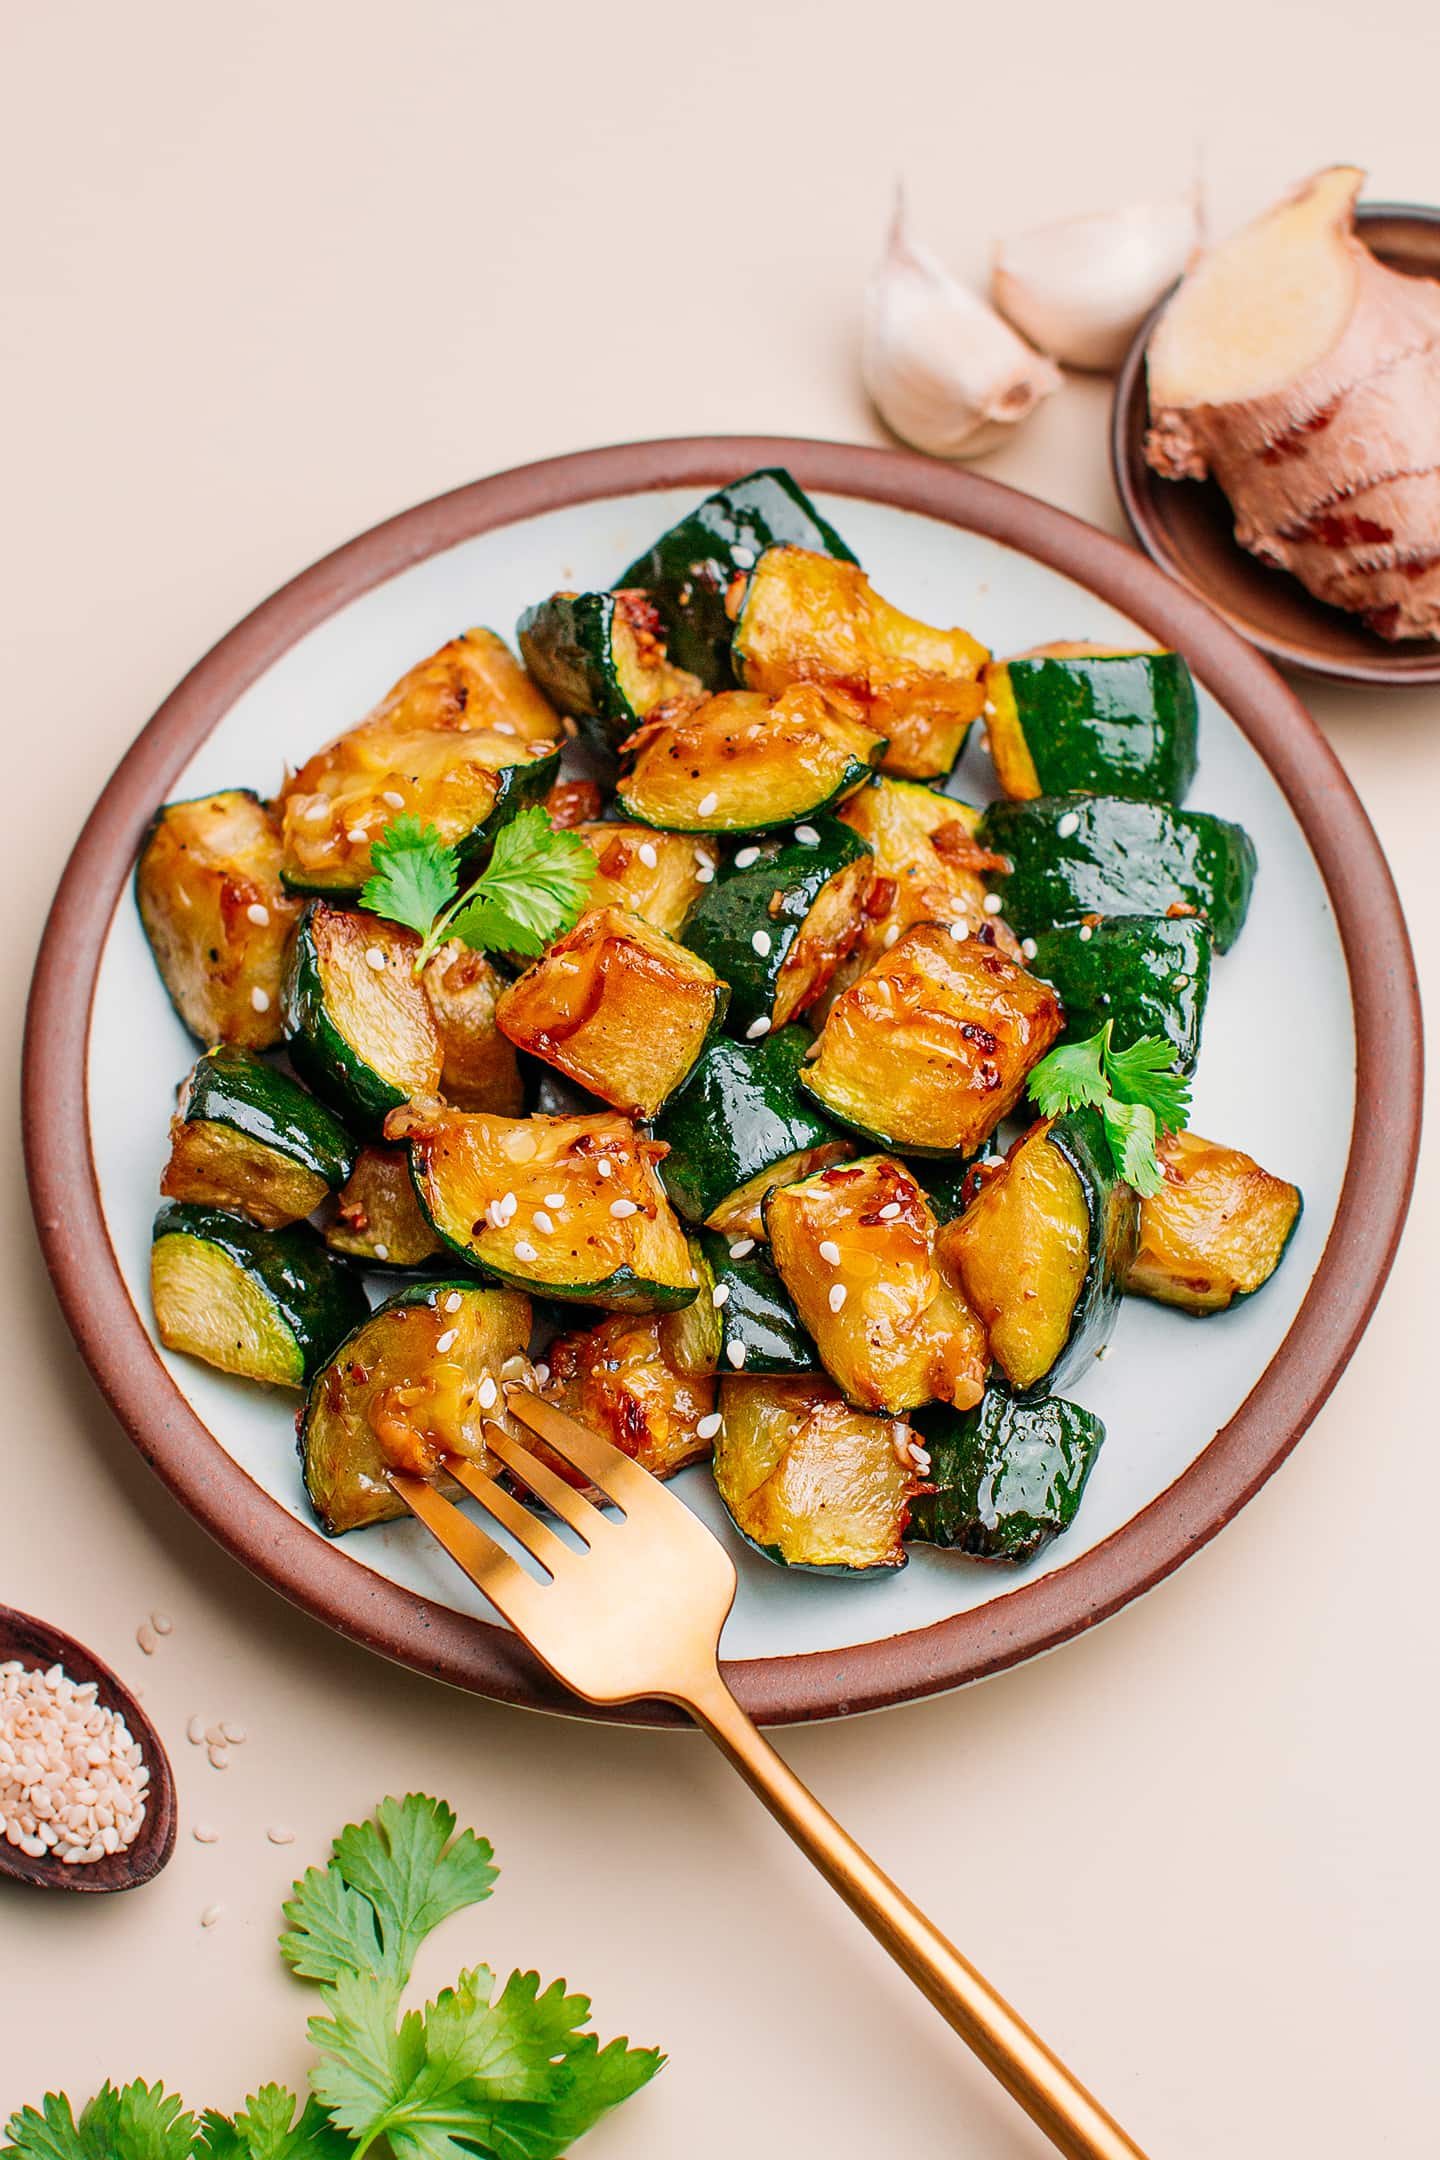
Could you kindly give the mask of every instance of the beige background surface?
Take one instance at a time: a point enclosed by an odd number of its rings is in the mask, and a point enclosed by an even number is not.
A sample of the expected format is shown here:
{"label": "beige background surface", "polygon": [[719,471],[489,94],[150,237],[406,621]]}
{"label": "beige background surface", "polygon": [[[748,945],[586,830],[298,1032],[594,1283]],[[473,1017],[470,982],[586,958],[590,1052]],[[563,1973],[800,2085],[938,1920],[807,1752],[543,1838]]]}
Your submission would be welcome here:
{"label": "beige background surface", "polygon": [[[1361,11],[1327,0],[981,10],[912,0],[734,7],[303,4],[88,5],[5,10],[5,511],[6,1037],[14,1045],[43,912],[81,819],[130,737],[189,663],[258,598],[330,545],[402,506],[486,471],[569,448],[651,434],[754,430],[879,439],[855,382],[855,305],[900,170],[920,222],[958,266],[979,266],[995,230],[1184,183],[1201,148],[1219,218],[1235,217],[1317,162],[1364,161],[1376,196],[1436,198],[1435,35],[1429,0]],[[595,1993],[601,2026],[669,2047],[664,2077],[584,2148],[602,2155],[1028,2155],[1040,2145],[698,1741],[582,1728],[477,1704],[383,1667],[294,1614],[222,1556],[162,1493],[110,1423],[65,1336],[35,1256],[11,1121],[3,1259],[7,1400],[0,1595],[78,1631],[141,1686],[174,1751],[186,1828],[169,1874],[132,1901],[0,1897],[0,2112],[57,2084],[83,2095],[105,2074],[165,2076],[196,2102],[233,2103],[262,2076],[304,2077],[303,1999],[275,1958],[276,1906],[297,1864],[385,1790],[438,1789],[493,1838],[504,1871],[497,1899],[432,1944],[425,1980],[479,1956],[569,1974]],[[1294,1459],[1228,1533],[1147,1601],[1050,1659],[961,1697],[784,1740],[788,1757],[1165,2160],[1267,2153],[1347,2160],[1426,2149],[1436,2108],[1434,1252],[1440,1209],[1431,1158],[1392,1285],[1348,1376]],[[1433,826],[1440,696],[1316,692],[1312,707],[1356,780],[1396,867],[1427,979],[1440,975]],[[987,470],[1119,530],[1103,449],[1107,386],[1073,382]],[[241,1720],[251,1737],[222,1776],[183,1740],[192,1711]],[[176,1626],[152,1662],[134,1647],[135,1624],[160,1604]]]}

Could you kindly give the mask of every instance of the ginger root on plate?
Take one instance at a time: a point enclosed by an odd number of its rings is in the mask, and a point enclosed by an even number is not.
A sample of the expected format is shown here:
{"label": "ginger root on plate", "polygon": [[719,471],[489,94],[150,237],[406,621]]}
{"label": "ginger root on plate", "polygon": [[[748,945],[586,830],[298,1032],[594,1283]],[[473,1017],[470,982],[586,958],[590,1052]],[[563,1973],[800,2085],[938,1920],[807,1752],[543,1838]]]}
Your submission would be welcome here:
{"label": "ginger root on plate", "polygon": [[1149,343],[1147,463],[1166,478],[1216,478],[1234,509],[1237,541],[1265,562],[1290,571],[1316,598],[1358,614],[1386,638],[1440,637],[1440,281],[1403,275],[1380,264],[1355,235],[1354,210],[1364,173],[1338,165],[1313,176],[1246,228],[1205,255],[1184,281]]}

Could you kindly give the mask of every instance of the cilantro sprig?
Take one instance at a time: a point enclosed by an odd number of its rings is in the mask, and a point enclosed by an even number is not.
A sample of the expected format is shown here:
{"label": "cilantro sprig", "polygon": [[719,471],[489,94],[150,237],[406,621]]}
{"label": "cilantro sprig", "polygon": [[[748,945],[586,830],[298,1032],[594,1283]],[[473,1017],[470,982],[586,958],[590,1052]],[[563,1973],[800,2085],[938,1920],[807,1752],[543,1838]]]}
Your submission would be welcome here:
{"label": "cilantro sprig", "polygon": [[1107,1021],[1094,1035],[1081,1042],[1059,1046],[1036,1066],[1028,1078],[1029,1093],[1044,1117],[1092,1104],[1100,1113],[1116,1170],[1143,1198],[1159,1190],[1164,1181],[1156,1149],[1160,1133],[1181,1129],[1190,1105],[1190,1083],[1174,1069],[1174,1048],[1158,1038],[1146,1036],[1122,1051],[1113,1045],[1113,1021]]}
{"label": "cilantro sprig", "polygon": [[408,812],[390,821],[371,847],[372,873],[361,891],[361,906],[417,933],[422,941],[413,968],[417,976],[440,945],[455,936],[476,950],[499,950],[534,959],[578,921],[596,866],[596,856],[573,833],[553,827],[543,807],[531,804],[500,830],[482,875],[462,891],[457,850],[443,841],[436,827]]}
{"label": "cilantro sprig", "polygon": [[489,1897],[496,1878],[492,1850],[438,1800],[414,1794],[381,1802],[373,1818],[342,1830],[325,1866],[308,1869],[285,1905],[280,1951],[297,1976],[320,1984],[321,2011],[307,2026],[318,2056],[305,2102],[277,2084],[263,2085],[233,2118],[209,2109],[198,2119],[159,2085],[106,2086],[76,2115],[67,2096],[52,2094],[11,2116],[1,2153],[17,2160],[357,2160],[377,2146],[399,2160],[557,2160],[596,2120],[656,2075],[664,2057],[589,2033],[590,2000],[528,1972],[513,1972],[502,1988],[484,1965],[468,1969],[421,2009],[401,2005],[420,1944],[442,1920]]}

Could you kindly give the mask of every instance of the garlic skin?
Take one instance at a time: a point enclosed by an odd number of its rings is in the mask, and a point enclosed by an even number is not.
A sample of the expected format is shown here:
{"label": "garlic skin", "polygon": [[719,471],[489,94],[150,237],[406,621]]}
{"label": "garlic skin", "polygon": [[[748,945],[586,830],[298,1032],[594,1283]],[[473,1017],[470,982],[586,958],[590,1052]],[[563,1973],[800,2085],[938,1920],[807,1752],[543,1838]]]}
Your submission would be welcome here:
{"label": "garlic skin", "polygon": [[886,249],[866,291],[861,361],[865,387],[885,423],[905,442],[934,456],[950,459],[972,458],[995,446],[1045,398],[1062,385],[1058,370],[1020,338],[983,299],[950,275],[930,250],[912,239],[906,229],[903,200],[898,198]]}
{"label": "garlic skin", "polygon": [[996,307],[1035,344],[1064,365],[1095,372],[1112,372],[1119,367],[1134,336],[1151,309],[1185,271],[1202,240],[1201,210],[1195,195],[1169,202],[1137,204],[1116,211],[1074,218],[1036,228],[999,245],[994,260],[991,291]]}

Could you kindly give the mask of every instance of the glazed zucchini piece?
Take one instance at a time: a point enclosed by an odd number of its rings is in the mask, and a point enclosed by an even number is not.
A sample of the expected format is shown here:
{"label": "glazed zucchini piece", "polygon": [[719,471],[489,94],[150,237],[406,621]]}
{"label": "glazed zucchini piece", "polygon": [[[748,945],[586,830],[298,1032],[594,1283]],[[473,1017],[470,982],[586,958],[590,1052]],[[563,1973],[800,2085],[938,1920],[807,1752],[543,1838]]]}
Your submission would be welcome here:
{"label": "glazed zucchini piece", "polygon": [[715,1320],[714,1351],[716,1369],[763,1375],[816,1372],[821,1362],[817,1346],[803,1324],[765,1244],[752,1236],[708,1231],[701,1234],[704,1275],[697,1307],[707,1300]]}
{"label": "glazed zucchini piece", "polygon": [[305,1080],[367,1133],[376,1133],[386,1114],[414,1096],[433,1096],[439,1091],[444,1053],[431,1001],[413,969],[419,942],[411,932],[376,916],[339,910],[317,901],[307,908],[296,937],[283,1003],[290,1059]]}
{"label": "glazed zucchini piece", "polygon": [[733,645],[735,676],[745,687],[774,695],[797,683],[819,683],[850,699],[887,743],[882,768],[916,780],[948,774],[986,700],[982,674],[988,650],[962,629],[940,630],[907,615],[876,593],[859,566],[788,544],[771,548],[761,557],[739,598]]}
{"label": "glazed zucchini piece", "polygon": [[694,672],[708,690],[726,689],[735,682],[731,663],[732,619],[725,605],[737,578],[748,574],[768,547],[783,542],[850,561],[856,559],[839,535],[819,513],[789,473],[779,468],[759,470],[719,489],[663,535],[627,569],[619,583],[625,588],[642,588],[649,594],[663,622],[670,663]]}
{"label": "glazed zucchini piece", "polygon": [[358,894],[372,870],[371,845],[394,817],[410,812],[436,828],[444,842],[456,848],[462,868],[474,864],[496,832],[526,805],[542,801],[558,774],[560,723],[495,634],[472,630],[407,672],[369,716],[314,754],[287,783],[281,798],[284,882],[293,891],[335,896]]}
{"label": "glazed zucchini piece", "polygon": [[963,1296],[937,1264],[936,1221],[914,1176],[892,1157],[875,1155],[829,1168],[769,1194],[764,1216],[776,1267],[832,1378],[849,1401],[862,1409],[897,1414],[938,1398],[962,1409],[980,1400],[990,1363],[984,1332]]}
{"label": "glazed zucchini piece", "polygon": [[964,1214],[940,1230],[935,1252],[942,1268],[958,1281],[988,1335],[990,1351],[1012,1391],[1020,1395],[1049,1389],[1079,1372],[1112,1335],[1136,1239],[1136,1197],[1117,1177],[1098,1112],[1087,1107],[1033,1125],[1011,1149],[999,1171],[988,1177]]}
{"label": "glazed zucchini piece", "polygon": [[420,1209],[404,1148],[365,1146],[360,1150],[353,1171],[338,1196],[335,1215],[322,1232],[331,1252],[373,1269],[402,1273],[433,1266],[445,1251]]}
{"label": "glazed zucchini piece", "polygon": [[691,1071],[709,1035],[724,1016],[729,990],[705,961],[638,918],[614,907],[591,910],[502,994],[495,1009],[498,1025],[510,1041],[562,1072],[617,1109],[635,1117],[651,1118]]}
{"label": "glazed zucchini piece", "polygon": [[690,1077],[666,1105],[654,1125],[654,1137],[666,1147],[660,1175],[672,1202],[688,1221],[731,1233],[732,1238],[762,1237],[761,1207],[766,1191],[855,1152],[853,1142],[839,1134],[797,1086],[811,1040],[804,1028],[777,1029],[751,1044],[719,1036],[708,1044]]}
{"label": "glazed zucchini piece", "polygon": [[151,1253],[152,1305],[161,1342],[231,1374],[275,1385],[302,1387],[369,1308],[357,1277],[331,1260],[317,1232],[300,1222],[272,1232],[217,1209],[170,1201],[154,1217]]}
{"label": "glazed zucchini piece", "polygon": [[771,1029],[781,1029],[815,1003],[862,934],[866,897],[873,877],[869,845],[849,827],[830,817],[797,828],[804,836],[743,846],[697,899],[684,928],[684,943],[731,986],[729,1021],[732,1030],[754,1039]]}
{"label": "glazed zucchini piece", "polygon": [[884,739],[855,717],[853,709],[814,685],[800,685],[772,699],[755,692],[735,691],[656,712],[621,747],[634,761],[617,786],[616,799],[628,816],[644,824],[684,832],[759,832],[811,818],[841,800],[863,782],[884,751]]}
{"label": "glazed zucchini piece", "polygon": [[[658,1478],[666,1478],[711,1454],[715,1428],[713,1375],[684,1368],[668,1355],[667,1332],[683,1315],[623,1314],[613,1314],[591,1329],[555,1338],[545,1353],[548,1375],[540,1390],[544,1398],[603,1437]],[[571,1482],[584,1486],[585,1480],[541,1444],[538,1451]]]}
{"label": "glazed zucchini piece", "polygon": [[407,1512],[388,1481],[390,1471],[426,1478],[452,1493],[460,1489],[441,1472],[444,1456],[458,1456],[493,1474],[500,1466],[485,1444],[484,1422],[494,1418],[520,1437],[503,1406],[505,1381],[531,1382],[526,1350],[531,1324],[530,1301],[518,1293],[455,1279],[406,1288],[368,1315],[315,1377],[299,1422],[299,1451],[307,1496],[324,1532],[333,1537]]}
{"label": "glazed zucchini piece", "polygon": [[801,1084],[830,1116],[898,1152],[944,1155],[975,1152],[1020,1099],[1029,1072],[1055,1041],[1063,1022],[1055,991],[976,935],[961,939],[936,924],[918,924],[911,929],[834,1003],[824,1026],[818,1058],[803,1072]]}
{"label": "glazed zucchini piece", "polygon": [[439,1090],[444,1099],[459,1108],[515,1115],[523,1108],[524,1090],[515,1048],[497,1026],[496,1012],[504,981],[486,955],[454,939],[441,946],[426,965],[421,980],[438,1031],[442,1060]]}
{"label": "glazed zucchini piece", "polygon": [[159,1186],[166,1198],[240,1212],[263,1228],[276,1229],[310,1215],[350,1175],[355,1146],[337,1118],[289,1077],[244,1048],[221,1045],[202,1056],[182,1085],[177,1113],[170,1123],[171,1153]]}
{"label": "glazed zucchini piece", "polygon": [[1200,1316],[1218,1312],[1259,1290],[1277,1269],[1303,1212],[1300,1188],[1265,1171],[1248,1154],[1184,1131],[1165,1136],[1157,1150],[1165,1180],[1160,1190],[1140,1203],[1137,1248],[1125,1279],[1125,1289]]}
{"label": "glazed zucchini piece", "polygon": [[662,1150],[619,1114],[508,1119],[480,1113],[463,1113],[432,1102],[409,1104],[386,1119],[386,1138],[409,1144],[411,1171],[423,1210],[443,1242],[469,1264],[514,1286],[562,1300],[587,1300],[608,1309],[663,1310],[693,1301],[699,1284],[684,1232],[670,1209],[655,1167]]}
{"label": "glazed zucchini piece", "polygon": [[930,1488],[913,1502],[907,1539],[962,1552],[980,1559],[1017,1565],[1030,1560],[1072,1524],[1106,1431],[1099,1417],[1071,1402],[1055,1397],[1028,1403],[1014,1401],[1002,1388],[989,1388],[979,1404],[962,1414],[937,1406],[915,1418],[915,1435],[928,1454]]}
{"label": "glazed zucchini piece", "polygon": [[1005,917],[1018,935],[1037,937],[1054,925],[1093,916],[1148,914],[1176,916],[1199,914],[1208,924],[1218,951],[1228,951],[1243,927],[1257,867],[1254,844],[1242,827],[1207,813],[1178,810],[1165,805],[1098,795],[1062,795],[990,804],[980,829],[983,840],[1011,863],[1010,873],[991,880],[1003,897]]}
{"label": "glazed zucchini piece", "polygon": [[137,862],[134,887],[141,921],[165,987],[183,1024],[207,1046],[225,1042],[263,1051],[282,1039],[281,996],[287,943],[301,907],[282,886],[280,825],[268,807],[250,790],[229,790],[207,797],[164,805],[151,824]]}
{"label": "glazed zucchini piece", "polygon": [[1037,936],[1031,970],[1055,987],[1066,1013],[1062,1041],[1086,1041],[1108,1020],[1113,1021],[1116,1047],[1127,1048],[1146,1035],[1169,1042],[1181,1073],[1192,1073],[1198,1057],[1211,973],[1212,941],[1208,926],[1197,916],[1113,916],[1094,923],[1069,923]]}
{"label": "glazed zucchini piece", "polygon": [[714,842],[689,835],[659,831],[646,826],[595,821],[575,826],[576,834],[596,856],[596,869],[587,898],[591,908],[615,907],[627,910],[668,936],[678,937],[691,907],[715,875],[720,853]]}
{"label": "glazed zucchini piece", "polygon": [[1073,655],[1037,654],[991,664],[985,671],[989,741],[1001,790],[1013,800],[1082,792],[1180,803],[1195,777],[1198,713],[1194,681],[1182,656],[1169,650]]}
{"label": "glazed zucchini piece", "polygon": [[699,697],[707,687],[695,676],[669,663],[659,613],[645,591],[623,589],[612,592],[558,592],[521,616],[516,637],[529,672],[559,711],[580,721],[597,747],[613,750],[654,707],[676,697]]}
{"label": "glazed zucchini piece", "polygon": [[724,1378],[720,1389],[721,1429],[715,1443],[714,1472],[717,1490],[729,1516],[746,1543],[777,1564],[823,1574],[882,1576],[906,1564],[904,1539],[913,1503],[921,1489],[906,1423],[853,1410],[824,1377]]}

